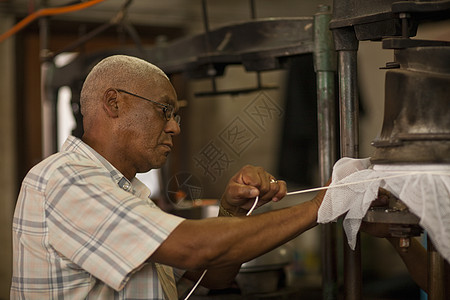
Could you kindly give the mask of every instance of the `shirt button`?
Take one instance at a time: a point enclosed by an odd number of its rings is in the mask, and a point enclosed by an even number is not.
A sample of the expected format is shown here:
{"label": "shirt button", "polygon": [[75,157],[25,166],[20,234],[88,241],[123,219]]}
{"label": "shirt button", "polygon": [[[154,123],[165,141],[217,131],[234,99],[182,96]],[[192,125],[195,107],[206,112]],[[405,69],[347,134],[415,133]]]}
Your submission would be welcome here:
{"label": "shirt button", "polygon": [[124,190],[128,190],[130,187],[129,183],[124,183],[123,188]]}

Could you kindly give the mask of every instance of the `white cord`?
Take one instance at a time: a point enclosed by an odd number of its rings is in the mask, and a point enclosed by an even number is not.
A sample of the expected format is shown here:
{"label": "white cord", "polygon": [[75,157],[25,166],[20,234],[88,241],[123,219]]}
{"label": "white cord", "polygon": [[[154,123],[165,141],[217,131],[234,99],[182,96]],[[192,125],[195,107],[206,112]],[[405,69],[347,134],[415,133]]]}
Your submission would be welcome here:
{"label": "white cord", "polygon": [[247,216],[251,215],[254,209],[255,209],[259,199],[259,197],[258,195],[255,199],[255,200],[252,206],[248,212],[247,212],[246,216]]}
{"label": "white cord", "polygon": [[[204,270],[204,271],[196,283],[192,288],[188,295],[183,299],[186,300],[190,297],[197,287],[205,275],[207,271],[208,270]],[[259,200],[259,196],[257,196],[252,206],[248,212],[247,212],[246,216],[252,215],[251,214],[254,210],[255,209],[257,204]]]}
{"label": "white cord", "polygon": [[190,297],[197,287],[205,275],[207,271],[207,268],[202,274],[196,283],[192,288],[188,295],[183,299],[186,300]]}
{"label": "white cord", "polygon": [[392,178],[401,177],[409,175],[425,174],[438,175],[450,175],[450,173],[446,172],[424,171],[418,171],[416,172],[404,172],[401,174],[394,175],[382,177],[367,179],[358,181],[332,185],[328,186],[314,188],[303,190],[288,192],[286,196],[305,193],[312,192],[329,189],[334,188],[342,187],[356,184],[370,182],[380,180],[388,179]]}

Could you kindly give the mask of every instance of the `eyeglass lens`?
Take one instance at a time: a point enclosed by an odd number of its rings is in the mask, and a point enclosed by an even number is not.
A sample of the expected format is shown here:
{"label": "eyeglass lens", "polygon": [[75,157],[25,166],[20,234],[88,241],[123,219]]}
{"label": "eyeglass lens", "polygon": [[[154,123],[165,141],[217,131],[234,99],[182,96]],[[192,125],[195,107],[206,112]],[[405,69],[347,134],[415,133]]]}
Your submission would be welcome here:
{"label": "eyeglass lens", "polygon": [[171,118],[175,118],[174,119],[178,125],[180,125],[181,117],[179,115],[175,114],[174,113],[174,107],[170,105],[169,105],[163,109],[165,116],[165,117],[167,121],[171,119]]}

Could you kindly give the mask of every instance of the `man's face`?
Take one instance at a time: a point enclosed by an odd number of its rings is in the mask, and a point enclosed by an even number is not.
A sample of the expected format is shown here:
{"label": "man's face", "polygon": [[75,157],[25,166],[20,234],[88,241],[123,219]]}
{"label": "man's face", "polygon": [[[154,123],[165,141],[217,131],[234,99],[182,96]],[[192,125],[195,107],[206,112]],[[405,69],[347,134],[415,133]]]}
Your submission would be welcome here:
{"label": "man's face", "polygon": [[[166,161],[173,147],[173,142],[172,138],[180,133],[180,128],[173,118],[166,120],[162,107],[149,101],[124,93],[119,93],[118,97],[126,97],[126,110],[125,114],[122,118],[119,133],[123,135],[121,139],[124,143],[124,159],[130,160],[128,163],[139,173],[146,172],[152,169],[162,167]],[[177,97],[173,87],[167,79],[161,78],[158,83],[138,89],[127,91],[163,104],[171,104],[175,109],[175,113],[178,109]]]}

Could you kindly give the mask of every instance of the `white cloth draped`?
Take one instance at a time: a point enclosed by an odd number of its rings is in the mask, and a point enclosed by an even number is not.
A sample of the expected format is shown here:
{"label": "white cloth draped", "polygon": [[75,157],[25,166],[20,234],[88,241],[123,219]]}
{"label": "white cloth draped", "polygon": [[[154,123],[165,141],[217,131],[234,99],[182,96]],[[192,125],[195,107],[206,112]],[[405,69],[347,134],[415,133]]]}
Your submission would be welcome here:
{"label": "white cloth draped", "polygon": [[340,216],[346,213],[343,224],[350,247],[354,249],[356,242],[356,236],[362,220],[370,206],[371,202],[377,197],[379,187],[385,188],[407,205],[410,211],[420,218],[420,226],[425,229],[439,252],[450,263],[450,164],[416,164],[372,165],[369,158],[362,159],[342,158],[334,166],[332,176],[332,183],[327,191],[318,213],[318,223],[326,223],[334,221]]}

